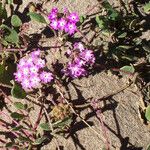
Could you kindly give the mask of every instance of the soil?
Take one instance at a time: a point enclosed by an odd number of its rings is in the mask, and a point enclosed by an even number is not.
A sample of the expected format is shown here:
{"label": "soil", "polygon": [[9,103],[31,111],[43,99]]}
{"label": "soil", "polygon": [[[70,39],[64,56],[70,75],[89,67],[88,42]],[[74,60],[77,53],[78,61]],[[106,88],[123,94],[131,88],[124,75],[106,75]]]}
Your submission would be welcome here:
{"label": "soil", "polygon": [[[145,125],[143,121],[139,112],[140,107],[142,104],[142,94],[134,83],[124,90],[117,92],[121,89],[127,85],[131,76],[125,75],[121,78],[120,78],[108,71],[107,72],[99,71],[99,73],[91,74],[88,78],[76,79],[72,82],[67,85],[68,90],[66,96],[76,103],[81,103],[91,98],[99,99],[110,94],[115,93],[114,95],[105,99],[100,102],[103,120],[105,125],[110,147],[111,150],[145,150],[150,142],[150,130],[149,126]],[[105,136],[102,130],[102,127],[95,115],[93,111],[90,107],[86,107],[80,111],[81,116],[100,134],[98,135],[95,133],[88,127],[78,118],[78,122],[72,127],[71,132],[71,137],[65,138],[62,136],[58,136],[57,140],[61,150],[98,150],[102,149],[105,145]],[[98,0],[59,0],[57,4],[49,2],[45,3],[44,8],[48,13],[54,5],[55,6],[58,7],[60,11],[63,11],[64,7],[68,8],[72,12],[76,11],[81,15],[87,14],[91,14],[99,11],[99,8],[95,6],[98,4]],[[43,26],[31,21],[31,25],[29,30],[27,32],[30,34],[40,34],[41,30]],[[51,51],[56,50],[49,47],[48,51],[49,55],[47,57],[48,65],[56,59],[65,60],[58,54],[52,55]],[[52,138],[52,141],[43,146],[40,150],[56,150],[57,148],[56,140]],[[46,42],[42,42],[42,46],[47,47],[51,46],[56,44],[57,39],[44,37]],[[32,121],[34,124],[37,118],[36,114],[39,112],[39,107],[33,104],[35,106],[35,110],[31,113],[32,117]],[[33,0],[24,0],[22,5],[20,7],[21,12],[26,7],[29,2],[33,2]],[[119,4],[117,0],[114,0],[115,6]],[[2,133],[3,129],[0,129],[0,136]],[[36,0],[35,3],[38,3],[42,1]],[[89,38],[93,33],[88,33]],[[28,100],[22,100],[26,103]],[[111,1],[112,5],[114,3]],[[50,69],[52,67],[49,65]]]}

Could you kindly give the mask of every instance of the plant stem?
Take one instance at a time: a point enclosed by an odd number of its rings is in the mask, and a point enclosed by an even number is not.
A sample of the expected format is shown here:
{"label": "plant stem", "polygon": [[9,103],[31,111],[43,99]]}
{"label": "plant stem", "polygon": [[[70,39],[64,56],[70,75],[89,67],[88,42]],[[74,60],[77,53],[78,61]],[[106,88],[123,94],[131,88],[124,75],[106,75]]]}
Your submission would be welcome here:
{"label": "plant stem", "polygon": [[70,104],[66,98],[65,98],[58,85],[56,84],[57,89],[61,96],[71,109],[74,114],[82,120],[82,122],[83,122],[96,134],[100,137],[101,137],[101,139],[105,141],[105,139],[94,129],[85,121],[83,117],[78,114]]}

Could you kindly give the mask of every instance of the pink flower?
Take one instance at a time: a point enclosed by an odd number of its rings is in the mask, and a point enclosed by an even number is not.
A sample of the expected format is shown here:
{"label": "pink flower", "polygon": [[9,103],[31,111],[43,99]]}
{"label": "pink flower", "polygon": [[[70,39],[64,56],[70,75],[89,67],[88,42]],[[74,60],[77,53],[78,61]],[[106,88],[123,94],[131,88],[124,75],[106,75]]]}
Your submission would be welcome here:
{"label": "pink flower", "polygon": [[79,17],[77,13],[75,12],[72,13],[67,17],[69,21],[69,22],[76,23],[79,21]]}
{"label": "pink flower", "polygon": [[80,52],[84,51],[84,47],[82,43],[80,42],[76,42],[74,45],[74,49],[76,49],[80,50]]}
{"label": "pink flower", "polygon": [[30,71],[28,67],[23,67],[22,69],[21,67],[22,74],[27,77],[28,75],[29,77]]}
{"label": "pink flower", "polygon": [[40,78],[36,75],[34,75],[30,77],[30,83],[32,88],[37,88],[41,86],[40,82],[41,82]]}
{"label": "pink flower", "polygon": [[50,24],[50,27],[55,30],[58,30],[58,22],[55,18],[55,20],[52,20]]}
{"label": "pink flower", "polygon": [[21,58],[18,65],[16,66],[19,68],[25,67],[26,65],[26,59],[25,58]]}
{"label": "pink flower", "polygon": [[32,88],[29,78],[24,78],[22,82],[21,83],[22,86],[25,91],[31,91],[32,89]]}
{"label": "pink flower", "polygon": [[68,22],[65,28],[65,32],[67,32],[71,35],[75,33],[77,28],[76,27],[75,23]]}
{"label": "pink flower", "polygon": [[48,19],[51,21],[55,19],[57,19],[57,14],[56,13],[52,13],[52,12],[48,15]]}
{"label": "pink flower", "polygon": [[44,68],[46,64],[45,60],[40,58],[36,58],[38,59],[35,59],[34,63],[37,67],[42,68]]}
{"label": "pink flower", "polygon": [[35,51],[31,52],[30,56],[34,58],[37,57],[41,56],[40,55],[40,50],[38,49]]}
{"label": "pink flower", "polygon": [[76,57],[74,61],[78,66],[85,66],[86,62],[78,57]]}
{"label": "pink flower", "polygon": [[30,57],[26,60],[26,64],[28,67],[33,66],[33,60],[35,60],[31,57]]}
{"label": "pink flower", "polygon": [[46,67],[46,63],[45,60],[40,57],[40,51],[38,50],[31,53],[27,56],[26,56],[20,60],[17,66],[17,71],[18,72],[14,73],[15,79],[15,81],[19,82],[22,86],[23,89],[28,92],[28,91],[32,91],[33,89],[40,88],[42,85],[42,83],[47,83],[51,81],[53,79],[52,74],[52,73],[44,71],[43,70],[44,67]]}
{"label": "pink flower", "polygon": [[86,71],[84,68],[74,63],[69,63],[67,68],[68,72],[69,75],[73,78],[82,77],[80,76],[85,76],[87,72]]}
{"label": "pink flower", "polygon": [[16,71],[18,72],[14,73],[15,79],[16,81],[21,82],[23,79],[23,75],[21,71]]}
{"label": "pink flower", "polygon": [[58,8],[54,7],[53,7],[51,11],[53,13],[58,13]]}
{"label": "pink flower", "polygon": [[64,30],[67,23],[67,22],[64,18],[60,18],[62,19],[58,20],[58,29],[63,30]]}
{"label": "pink flower", "polygon": [[68,49],[65,54],[68,56],[70,56],[72,53],[73,52],[69,49]]}
{"label": "pink flower", "polygon": [[51,21],[55,19],[57,19],[57,17],[58,9],[56,7],[52,8],[52,9],[49,15],[48,14],[48,19]]}
{"label": "pink flower", "polygon": [[33,75],[38,74],[39,69],[40,68],[34,65],[31,67],[30,68],[30,75],[32,75],[35,74]]}
{"label": "pink flower", "polygon": [[93,64],[95,62],[95,58],[93,52],[94,51],[88,50],[84,50],[84,51],[80,53],[80,57],[88,63]]}
{"label": "pink flower", "polygon": [[40,74],[40,78],[43,83],[48,83],[52,81],[53,80],[53,76],[52,73],[44,71]]}

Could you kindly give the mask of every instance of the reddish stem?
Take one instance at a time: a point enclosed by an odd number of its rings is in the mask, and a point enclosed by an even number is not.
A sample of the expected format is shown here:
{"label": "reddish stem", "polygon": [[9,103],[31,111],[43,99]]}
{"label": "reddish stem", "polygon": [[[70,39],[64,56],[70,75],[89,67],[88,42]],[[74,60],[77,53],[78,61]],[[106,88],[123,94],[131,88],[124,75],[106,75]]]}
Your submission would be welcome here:
{"label": "reddish stem", "polygon": [[34,126],[33,131],[36,131],[37,128],[39,123],[40,123],[41,117],[42,119],[42,114],[43,106],[42,106],[38,115],[37,121],[36,121]]}
{"label": "reddish stem", "polygon": [[107,150],[111,150],[110,149],[109,143],[110,144],[109,140],[107,136],[107,131],[105,130],[107,130],[104,124],[103,117],[100,109],[96,111],[96,114],[100,122],[102,128],[103,134],[106,140],[106,144],[105,142],[106,148]]}
{"label": "reddish stem", "polygon": [[[11,120],[18,126],[20,126],[20,124],[8,115],[2,111],[1,112],[2,114],[6,116]],[[33,135],[31,134],[24,129],[22,129],[23,133],[28,137],[30,137],[32,138],[33,141],[35,139],[31,136]]]}

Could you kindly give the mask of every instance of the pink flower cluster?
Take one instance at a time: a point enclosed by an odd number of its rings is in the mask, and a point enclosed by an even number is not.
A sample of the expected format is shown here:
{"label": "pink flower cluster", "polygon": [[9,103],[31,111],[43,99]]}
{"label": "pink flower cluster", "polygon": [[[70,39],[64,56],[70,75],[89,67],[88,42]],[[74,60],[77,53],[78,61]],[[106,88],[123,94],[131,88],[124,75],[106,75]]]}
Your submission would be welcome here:
{"label": "pink flower cluster", "polygon": [[74,50],[68,50],[66,54],[71,58],[72,58],[71,62],[68,62],[66,69],[63,70],[64,74],[73,78],[76,78],[81,77],[87,75],[87,71],[88,67],[93,65],[95,62],[95,57],[92,50],[87,50],[89,49],[84,48],[83,44],[80,41],[79,43],[75,43],[73,49]]}
{"label": "pink flower cluster", "polygon": [[74,13],[69,13],[67,14],[65,10],[64,15],[64,16],[60,18],[58,13],[58,9],[57,8],[53,8],[48,16],[48,18],[50,21],[50,27],[55,30],[57,30],[64,31],[70,35],[74,34],[77,30],[77,28],[76,23],[79,21],[79,17],[77,13],[73,12]]}
{"label": "pink flower cluster", "polygon": [[22,58],[20,60],[17,66],[17,72],[14,73],[15,78],[15,82],[16,81],[21,84],[23,89],[26,91],[32,91],[34,89],[39,88],[43,85],[41,84],[46,84],[52,81],[53,79],[53,74],[48,71],[44,71],[46,64],[45,60],[40,57],[40,50],[38,50],[31,52],[29,55]]}

